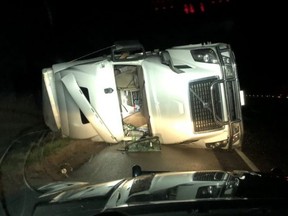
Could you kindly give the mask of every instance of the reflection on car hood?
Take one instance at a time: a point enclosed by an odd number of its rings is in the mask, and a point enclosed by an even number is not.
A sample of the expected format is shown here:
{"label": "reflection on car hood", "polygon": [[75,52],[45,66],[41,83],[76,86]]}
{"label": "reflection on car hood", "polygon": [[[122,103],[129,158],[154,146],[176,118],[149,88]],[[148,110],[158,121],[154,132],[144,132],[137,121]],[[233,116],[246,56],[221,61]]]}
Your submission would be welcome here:
{"label": "reflection on car hood", "polygon": [[39,188],[39,191],[43,193],[39,198],[51,197],[53,198],[49,201],[52,202],[63,202],[88,198],[100,196],[107,196],[111,191],[115,189],[119,183],[123,182],[125,180],[119,179],[121,180],[117,180],[109,182],[98,184],[94,184],[86,182],[58,182],[50,183],[46,185]]}
{"label": "reflection on car hood", "polygon": [[49,204],[62,203],[77,202],[84,201],[87,205],[87,200],[93,200],[95,208],[95,203],[100,204],[97,209],[111,209],[123,206],[135,205],[159,202],[164,202],[195,201],[211,199],[218,200],[228,199],[271,198],[282,198],[287,199],[288,195],[287,179],[281,176],[270,173],[266,173],[243,171],[235,171],[231,172],[223,171],[189,171],[185,172],[167,172],[146,174],[134,177],[109,182],[100,184],[93,184],[85,182],[52,183],[38,189],[43,193],[39,198],[48,201]]}

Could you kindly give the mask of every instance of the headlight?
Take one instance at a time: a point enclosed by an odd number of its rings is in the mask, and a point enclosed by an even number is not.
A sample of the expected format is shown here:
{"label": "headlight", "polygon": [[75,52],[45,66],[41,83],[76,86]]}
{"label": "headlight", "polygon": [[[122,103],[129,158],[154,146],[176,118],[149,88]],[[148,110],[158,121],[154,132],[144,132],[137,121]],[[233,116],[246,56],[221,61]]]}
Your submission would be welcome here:
{"label": "headlight", "polygon": [[233,69],[230,57],[224,56],[223,54],[222,58],[225,68],[224,67],[226,78],[234,78],[235,76],[235,71]]}
{"label": "headlight", "polygon": [[212,63],[214,64],[218,63],[218,61],[215,53],[212,49],[208,48],[205,49],[191,50],[191,54],[194,60],[198,62],[208,63]]}
{"label": "headlight", "polygon": [[234,76],[234,72],[232,66],[233,65],[226,65],[225,68],[225,74],[227,78],[233,78]]}
{"label": "headlight", "polygon": [[222,57],[224,64],[231,64],[231,61],[229,57],[224,56]]}
{"label": "headlight", "polygon": [[240,138],[241,134],[240,128],[240,124],[238,123],[233,123],[232,126],[232,143],[233,143],[237,142]]}

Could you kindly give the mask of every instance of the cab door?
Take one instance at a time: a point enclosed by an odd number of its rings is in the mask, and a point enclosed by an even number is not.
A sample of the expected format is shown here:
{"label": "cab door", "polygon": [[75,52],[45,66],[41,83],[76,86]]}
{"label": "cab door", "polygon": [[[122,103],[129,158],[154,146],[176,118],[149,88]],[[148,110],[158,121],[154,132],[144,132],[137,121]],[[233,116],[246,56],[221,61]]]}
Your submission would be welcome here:
{"label": "cab door", "polygon": [[102,134],[103,138],[108,139],[112,141],[111,138],[116,139],[115,142],[118,142],[124,139],[124,135],[123,128],[121,112],[119,100],[117,90],[115,79],[114,70],[112,62],[106,60],[96,64],[95,73],[94,88],[91,94],[95,97],[91,101],[93,104],[93,106],[99,115],[108,131],[109,131],[109,135],[107,134]]}
{"label": "cab door", "polygon": [[[113,66],[110,61],[103,61],[85,65],[81,65],[77,67],[77,71],[82,71],[79,73],[69,73],[61,79],[70,94],[77,105],[96,131],[99,136],[106,142],[111,143],[117,143],[122,140],[123,140],[124,136],[122,121],[118,97],[116,86]],[[80,86],[88,88],[89,94],[89,100],[85,97]]]}

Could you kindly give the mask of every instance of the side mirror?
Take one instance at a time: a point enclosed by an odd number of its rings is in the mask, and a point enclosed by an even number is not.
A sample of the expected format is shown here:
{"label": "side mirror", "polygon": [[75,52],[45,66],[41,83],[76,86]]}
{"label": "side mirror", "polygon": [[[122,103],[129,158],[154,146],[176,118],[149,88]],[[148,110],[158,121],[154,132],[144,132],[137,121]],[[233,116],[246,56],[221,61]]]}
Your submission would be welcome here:
{"label": "side mirror", "polygon": [[162,51],[161,54],[161,63],[166,65],[170,67],[175,73],[182,73],[184,72],[179,69],[175,67],[174,66],[170,55],[168,51]]}
{"label": "side mirror", "polygon": [[[112,61],[116,62],[117,61],[125,61],[126,58],[129,58],[129,60],[135,60],[142,59],[146,57],[146,53],[143,45],[136,40],[129,40],[125,41],[116,41],[114,45],[111,49],[111,53]],[[125,56],[125,58],[121,58],[124,56]]]}
{"label": "side mirror", "polygon": [[162,64],[164,64],[170,66],[171,64],[171,58],[168,52],[167,51],[163,51],[162,53],[161,51],[161,60]]}

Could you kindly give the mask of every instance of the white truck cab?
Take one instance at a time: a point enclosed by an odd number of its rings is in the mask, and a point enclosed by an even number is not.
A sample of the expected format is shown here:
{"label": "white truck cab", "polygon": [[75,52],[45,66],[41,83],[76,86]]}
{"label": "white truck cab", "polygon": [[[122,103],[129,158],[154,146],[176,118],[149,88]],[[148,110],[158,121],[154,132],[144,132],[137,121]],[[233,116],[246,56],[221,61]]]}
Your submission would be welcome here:
{"label": "white truck cab", "polygon": [[206,148],[215,148],[230,149],[241,146],[243,131],[240,94],[240,88],[234,55],[229,44],[221,43],[194,44],[182,46],[177,46],[161,51],[147,52],[138,41],[120,41],[111,46],[108,54],[91,59],[79,60],[56,64],[42,70],[43,84],[43,111],[45,123],[53,131],[60,131],[63,136],[78,139],[92,139],[96,141],[103,141],[109,143],[118,143],[129,140],[137,140],[149,137],[158,137],[161,144],[172,144],[196,142]]}

